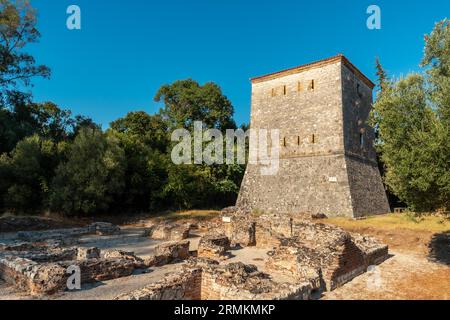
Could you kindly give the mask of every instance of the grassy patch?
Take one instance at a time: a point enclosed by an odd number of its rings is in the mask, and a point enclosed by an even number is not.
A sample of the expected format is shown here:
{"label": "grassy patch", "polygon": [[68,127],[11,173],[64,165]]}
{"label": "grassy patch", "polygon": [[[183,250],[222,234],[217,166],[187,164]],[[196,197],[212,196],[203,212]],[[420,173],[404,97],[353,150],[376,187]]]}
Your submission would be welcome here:
{"label": "grassy patch", "polygon": [[434,215],[429,215],[415,216],[408,213],[403,213],[401,214],[389,214],[370,217],[362,220],[356,220],[344,218],[332,218],[324,220],[322,222],[336,225],[345,228],[359,228],[372,227],[372,228],[389,230],[396,229],[404,229],[421,231],[440,232],[445,232],[450,230],[450,220],[442,216]]}
{"label": "grassy patch", "polygon": [[162,215],[156,217],[161,219],[162,220],[177,220],[186,219],[205,220],[214,218],[219,216],[220,215],[220,211],[208,210],[190,210],[188,211],[176,211],[160,214]]}

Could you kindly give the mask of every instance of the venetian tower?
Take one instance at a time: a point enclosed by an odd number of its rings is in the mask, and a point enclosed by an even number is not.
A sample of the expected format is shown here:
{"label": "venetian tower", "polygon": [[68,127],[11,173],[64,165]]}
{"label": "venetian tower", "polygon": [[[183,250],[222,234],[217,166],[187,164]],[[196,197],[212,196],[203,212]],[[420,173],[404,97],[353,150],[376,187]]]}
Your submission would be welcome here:
{"label": "venetian tower", "polygon": [[327,59],[252,79],[251,129],[280,129],[280,156],[279,169],[277,175],[262,175],[258,165],[248,165],[236,206],[251,211],[259,210],[267,212],[290,213],[321,213],[331,216],[359,217],[390,212],[389,206],[376,161],[376,154],[373,147],[374,133],[367,123],[373,100],[372,92],[375,85],[345,57],[340,55]]}

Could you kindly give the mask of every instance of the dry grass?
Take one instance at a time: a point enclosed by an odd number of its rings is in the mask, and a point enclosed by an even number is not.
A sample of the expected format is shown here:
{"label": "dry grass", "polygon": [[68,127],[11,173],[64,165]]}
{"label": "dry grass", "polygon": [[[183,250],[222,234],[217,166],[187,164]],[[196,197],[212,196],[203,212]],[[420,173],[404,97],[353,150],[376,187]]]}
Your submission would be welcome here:
{"label": "dry grass", "polygon": [[444,216],[432,215],[423,215],[419,217],[416,217],[408,213],[403,213],[401,214],[389,214],[370,217],[360,220],[356,220],[344,218],[332,218],[321,221],[323,222],[333,224],[341,227],[345,229],[362,228],[372,228],[386,230],[402,229],[416,231],[425,231],[437,233],[440,232],[445,232],[450,230],[450,220]]}
{"label": "dry grass", "polygon": [[162,214],[162,215],[158,217],[158,218],[166,220],[180,220],[185,219],[204,220],[211,219],[219,217],[220,213],[220,211],[208,210],[190,210],[188,211],[176,211]]}

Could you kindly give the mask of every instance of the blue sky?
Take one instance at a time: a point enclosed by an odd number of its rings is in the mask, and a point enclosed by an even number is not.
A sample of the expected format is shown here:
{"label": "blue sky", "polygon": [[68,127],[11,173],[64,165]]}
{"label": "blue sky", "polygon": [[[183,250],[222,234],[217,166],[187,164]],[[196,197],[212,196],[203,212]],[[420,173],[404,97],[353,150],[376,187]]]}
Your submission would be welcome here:
{"label": "blue sky", "polygon": [[[52,68],[51,80],[36,79],[32,90],[36,101],[51,101],[78,114],[90,116],[105,127],[113,120],[123,116],[129,111],[144,110],[153,114],[159,107],[152,98],[161,85],[180,79],[192,78],[202,83],[213,80],[220,86],[236,108],[235,118],[238,124],[249,121],[251,92],[249,78],[310,62],[340,53],[344,54],[369,77],[374,79],[374,60],[378,55],[386,69],[392,74],[398,76],[417,69],[423,52],[423,36],[431,31],[436,21],[450,16],[450,1],[438,0],[421,1],[417,0],[331,0],[327,1],[281,0],[167,0],[163,1],[145,0],[30,0],[39,13],[39,29],[42,34],[41,42],[27,48],[39,62]],[[73,3],[82,9],[82,30],[67,30],[66,25],[66,8]],[[379,5],[382,13],[382,30],[369,30],[366,26],[366,8],[373,3]]]}

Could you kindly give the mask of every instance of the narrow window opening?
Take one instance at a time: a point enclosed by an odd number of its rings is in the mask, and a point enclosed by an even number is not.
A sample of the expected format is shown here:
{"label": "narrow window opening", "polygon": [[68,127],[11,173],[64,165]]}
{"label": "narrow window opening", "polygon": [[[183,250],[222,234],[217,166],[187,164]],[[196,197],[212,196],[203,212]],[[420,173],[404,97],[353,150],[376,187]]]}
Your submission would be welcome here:
{"label": "narrow window opening", "polygon": [[357,87],[357,93],[359,97],[362,97],[362,94],[360,85],[358,82]]}
{"label": "narrow window opening", "polygon": [[271,96],[274,97],[276,96],[276,89],[274,88],[272,88],[271,92]]}
{"label": "narrow window opening", "polygon": [[316,143],[316,137],[314,133],[311,138],[311,143],[314,144]]}
{"label": "narrow window opening", "polygon": [[315,80],[311,80],[309,86],[309,88],[308,88],[310,91],[314,91],[315,89]]}
{"label": "narrow window opening", "polygon": [[364,134],[362,133],[360,133],[359,138],[360,143],[360,147],[363,148],[364,146],[365,140],[364,142],[365,138],[364,140]]}

